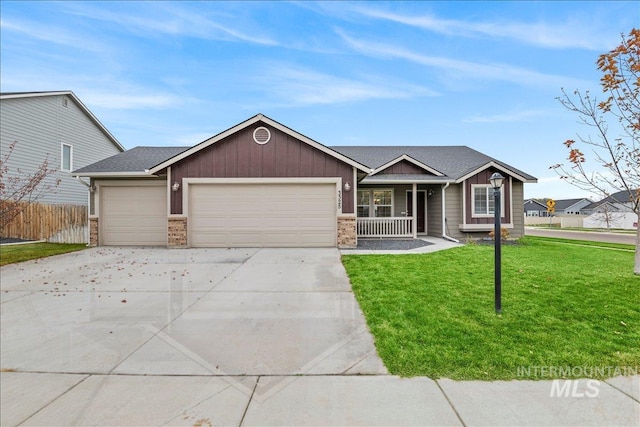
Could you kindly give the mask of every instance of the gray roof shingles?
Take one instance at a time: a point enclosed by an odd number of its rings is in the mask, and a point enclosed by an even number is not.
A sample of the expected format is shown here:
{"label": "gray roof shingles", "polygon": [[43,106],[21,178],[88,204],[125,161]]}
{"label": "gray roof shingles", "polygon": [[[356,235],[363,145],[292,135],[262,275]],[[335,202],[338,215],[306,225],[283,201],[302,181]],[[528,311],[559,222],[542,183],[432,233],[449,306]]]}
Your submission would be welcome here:
{"label": "gray roof shingles", "polygon": [[[528,180],[536,180],[532,176],[484,154],[465,146],[333,146],[329,148],[357,162],[374,169],[379,167],[396,159],[404,154],[444,174],[441,180],[456,180],[492,161],[521,176]],[[152,147],[140,146],[74,171],[75,174],[143,172],[177,155],[192,147]],[[381,175],[375,175],[375,179],[383,179]],[[429,173],[434,180],[438,178]]]}
{"label": "gray roof shingles", "polygon": [[529,180],[535,180],[535,178],[515,168],[466,146],[334,146],[330,148],[356,161],[373,168],[379,167],[405,154],[438,171],[453,179],[458,179],[492,161]]}
{"label": "gray roof shingles", "polygon": [[157,147],[139,146],[107,158],[74,171],[73,174],[111,173],[142,172],[177,155],[192,147]]}

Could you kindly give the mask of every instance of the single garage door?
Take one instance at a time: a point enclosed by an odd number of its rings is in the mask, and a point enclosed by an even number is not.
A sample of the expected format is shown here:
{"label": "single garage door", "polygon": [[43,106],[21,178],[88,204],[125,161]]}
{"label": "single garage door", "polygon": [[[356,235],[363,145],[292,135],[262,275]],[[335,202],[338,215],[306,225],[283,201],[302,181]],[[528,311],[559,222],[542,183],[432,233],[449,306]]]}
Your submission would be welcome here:
{"label": "single garage door", "polygon": [[101,221],[99,229],[101,236],[101,245],[167,246],[167,191],[165,185],[162,186],[102,186],[100,190],[101,196],[100,213]]}
{"label": "single garage door", "polygon": [[189,188],[189,245],[193,247],[331,247],[336,246],[336,184],[191,184]]}

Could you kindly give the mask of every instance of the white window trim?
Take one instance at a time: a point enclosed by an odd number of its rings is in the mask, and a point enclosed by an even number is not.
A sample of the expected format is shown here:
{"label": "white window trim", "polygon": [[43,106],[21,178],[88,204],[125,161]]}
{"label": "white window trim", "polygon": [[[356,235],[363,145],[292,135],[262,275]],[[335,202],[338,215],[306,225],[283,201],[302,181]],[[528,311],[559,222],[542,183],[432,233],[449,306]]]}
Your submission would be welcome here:
{"label": "white window trim", "polygon": [[[475,211],[475,188],[486,188],[491,191],[487,193],[487,197],[493,197],[493,187],[489,184],[471,184],[471,188],[470,201],[471,206],[472,218],[490,218],[494,217],[494,213],[484,214],[477,214]],[[501,188],[500,196],[501,218],[505,218],[505,206],[504,199],[505,201],[504,192],[504,183]]]}
{"label": "white window trim", "polygon": [[[73,171],[73,146],[70,144],[65,143],[61,143],[61,149],[60,166],[60,170],[65,172],[69,172]],[[64,168],[64,148],[65,146],[69,147],[69,152],[70,154],[69,159],[69,168],[67,169]]]}
{"label": "white window trim", "polygon": [[[370,216],[362,218],[376,218],[375,213],[375,206],[373,194],[374,191],[391,191],[391,217],[394,217],[395,207],[395,191],[391,188],[361,188],[356,191],[368,191],[370,195],[369,196],[369,212]],[[357,208],[361,206],[366,206],[362,205],[356,204],[356,215],[357,213]],[[378,205],[381,206],[390,206],[388,205]],[[374,216],[370,215],[374,212]]]}
{"label": "white window trim", "polygon": [[[356,194],[356,205],[355,203],[356,210],[355,212],[357,217],[358,209],[361,207],[365,207],[365,206],[369,208],[369,214],[371,214],[372,208],[372,200],[371,190],[367,188],[363,189],[357,189],[356,193],[363,192],[367,192],[369,195],[369,201],[368,205],[359,204],[359,198]],[[371,216],[366,216],[368,217],[362,217],[364,218],[368,218]]]}

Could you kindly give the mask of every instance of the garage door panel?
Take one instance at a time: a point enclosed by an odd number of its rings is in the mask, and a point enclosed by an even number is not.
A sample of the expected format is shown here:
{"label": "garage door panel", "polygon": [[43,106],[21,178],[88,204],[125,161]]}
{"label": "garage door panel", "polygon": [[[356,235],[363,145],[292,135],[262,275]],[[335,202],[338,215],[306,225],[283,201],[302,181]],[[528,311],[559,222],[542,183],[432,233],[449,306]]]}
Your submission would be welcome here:
{"label": "garage door panel", "polygon": [[227,246],[254,247],[275,247],[336,246],[336,209],[335,184],[196,184],[189,187],[189,244],[196,247]]}
{"label": "garage door panel", "polygon": [[166,245],[167,241],[166,190],[165,186],[102,186],[101,191],[101,200],[100,213],[101,223],[100,228],[102,245],[134,245],[151,246]]}

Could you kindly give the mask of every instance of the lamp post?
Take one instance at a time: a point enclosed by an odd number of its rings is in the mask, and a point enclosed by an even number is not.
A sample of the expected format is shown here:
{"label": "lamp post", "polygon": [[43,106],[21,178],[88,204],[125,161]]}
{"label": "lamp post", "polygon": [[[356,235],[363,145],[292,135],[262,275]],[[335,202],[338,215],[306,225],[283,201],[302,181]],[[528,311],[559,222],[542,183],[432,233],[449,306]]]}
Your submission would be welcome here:
{"label": "lamp post", "polygon": [[495,253],[495,308],[496,314],[501,314],[501,214],[500,191],[504,178],[501,174],[496,172],[489,179],[490,183],[494,190],[494,231]]}

